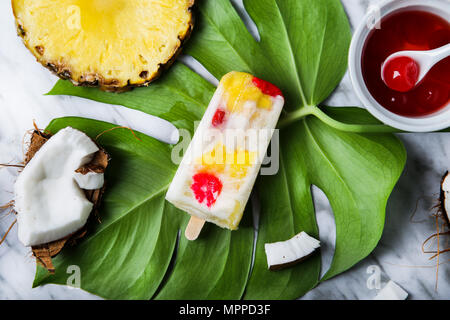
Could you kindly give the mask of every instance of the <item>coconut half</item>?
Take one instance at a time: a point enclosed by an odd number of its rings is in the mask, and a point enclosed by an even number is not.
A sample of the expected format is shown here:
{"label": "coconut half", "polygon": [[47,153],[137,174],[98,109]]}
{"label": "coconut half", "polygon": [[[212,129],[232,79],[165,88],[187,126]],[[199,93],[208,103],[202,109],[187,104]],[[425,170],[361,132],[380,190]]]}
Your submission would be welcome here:
{"label": "coconut half", "polygon": [[375,300],[404,300],[408,297],[408,293],[402,288],[397,284],[391,280],[390,280],[383,289],[381,289],[374,299]]}
{"label": "coconut half", "polygon": [[307,234],[306,232],[302,232],[289,240],[281,242],[271,243],[265,243],[265,249],[269,270],[280,270],[294,265],[304,260],[313,254],[320,246],[320,242]]}
{"label": "coconut half", "polygon": [[440,195],[440,204],[441,210],[443,214],[443,218],[446,219],[447,222],[450,228],[450,175],[448,171],[447,171],[442,178],[441,182]]}
{"label": "coconut half", "polygon": [[[91,158],[91,161],[85,164],[74,172],[74,177],[80,177],[81,183],[77,182],[79,188],[83,188],[84,197],[92,204],[92,209],[89,216],[92,217],[92,212],[98,219],[97,210],[100,204],[105,188],[103,185],[100,189],[90,190],[84,188],[92,185],[92,180],[97,180],[97,185],[99,180],[103,180],[103,176],[109,161],[109,156],[102,148],[91,156],[87,156],[85,160]],[[73,233],[69,234],[62,238],[50,242],[32,246],[33,255],[36,257],[36,261],[51,273],[55,272],[52,261],[52,258],[58,254],[64,247],[68,243],[74,245],[78,239],[83,238],[87,231],[86,224]],[[52,135],[36,129],[32,134],[29,147],[25,155],[24,163],[26,168],[41,148],[52,138]],[[86,141],[86,135],[80,131],[70,128],[60,134],[71,136],[69,131],[82,138],[81,141]],[[101,177],[93,179],[90,177],[86,180],[79,176],[95,172]],[[95,149],[92,146],[93,141],[89,141],[90,149]],[[19,210],[20,204],[16,205],[16,210]],[[74,143],[69,139],[70,144]]]}
{"label": "coconut half", "polygon": [[[77,169],[92,161],[94,154],[100,150],[95,143],[85,134],[79,131],[69,127],[60,131],[49,139],[35,154],[18,177],[14,187],[15,201],[15,209],[17,213],[18,231],[19,240],[26,246],[33,246],[51,242],[60,239],[81,229],[86,223],[94,205],[89,201],[75,178]],[[90,179],[86,179],[88,184]]]}

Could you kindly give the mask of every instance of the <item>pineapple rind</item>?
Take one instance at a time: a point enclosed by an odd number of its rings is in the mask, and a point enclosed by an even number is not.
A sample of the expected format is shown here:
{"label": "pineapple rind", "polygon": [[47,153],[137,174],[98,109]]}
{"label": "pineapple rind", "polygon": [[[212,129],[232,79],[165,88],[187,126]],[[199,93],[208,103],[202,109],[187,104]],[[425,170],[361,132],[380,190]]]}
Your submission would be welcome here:
{"label": "pineapple rind", "polygon": [[146,86],[159,77],[164,70],[172,64],[181,51],[183,44],[189,37],[193,28],[193,18],[191,10],[195,0],[57,0],[58,6],[54,7],[55,0],[11,0],[16,21],[18,33],[23,39],[26,46],[43,66],[51,70],[61,78],[71,80],[74,85],[99,87],[104,91],[123,92],[135,87]]}

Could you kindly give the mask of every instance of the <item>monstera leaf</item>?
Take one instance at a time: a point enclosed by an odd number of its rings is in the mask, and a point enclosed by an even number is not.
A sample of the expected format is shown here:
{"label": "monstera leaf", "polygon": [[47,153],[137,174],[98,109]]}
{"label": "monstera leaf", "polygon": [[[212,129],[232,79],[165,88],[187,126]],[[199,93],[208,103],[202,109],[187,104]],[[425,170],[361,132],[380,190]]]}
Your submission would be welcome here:
{"label": "monstera leaf", "polygon": [[[115,130],[102,135],[98,141],[108,152],[112,158],[111,165],[105,177],[107,188],[100,214],[101,223],[92,223],[87,237],[76,246],[65,249],[54,261],[57,272],[52,276],[39,266],[34,286],[50,283],[66,284],[69,277],[67,273],[68,267],[73,265],[78,266],[81,274],[81,286],[84,290],[112,299],[148,299],[153,298],[165,276],[174,281],[169,281],[159,294],[163,297],[182,299],[193,299],[207,296],[211,298],[237,298],[241,296],[246,284],[252,256],[253,230],[250,219],[246,219],[238,232],[232,232],[208,226],[204,230],[205,236],[194,242],[189,242],[182,236],[179,241],[175,266],[170,275],[166,274],[174,253],[179,230],[186,227],[188,217],[164,200],[165,194],[176,170],[176,166],[171,162],[171,147],[139,133],[136,139],[130,132]],[[68,126],[81,130],[93,138],[115,126],[97,121],[78,118],[61,118],[53,121],[46,129],[53,134]],[[238,269],[234,266],[238,263],[242,264]]]}
{"label": "monstera leaf", "polygon": [[[349,269],[374,249],[382,234],[387,200],[404,167],[406,155],[402,145],[391,133],[392,129],[379,123],[363,110],[356,108],[336,108],[319,106],[337,86],[345,71],[350,35],[349,23],[339,0],[243,0],[244,6],[258,29],[258,39],[254,39],[230,0],[198,0],[197,26],[186,52],[195,58],[217,78],[232,70],[246,71],[277,84],[286,96],[285,112],[280,121],[280,168],[277,175],[259,177],[257,187],[261,208],[254,262],[252,267],[253,229],[250,212],[246,212],[245,220],[238,231],[230,232],[209,225],[197,242],[189,243],[181,236],[177,246],[177,234],[186,225],[187,217],[164,201],[164,193],[176,169],[170,160],[170,148],[143,135],[141,143],[126,131],[112,131],[99,141],[114,157],[108,175],[108,189],[101,212],[103,223],[93,227],[87,238],[77,246],[65,251],[55,259],[57,274],[52,277],[39,268],[34,284],[55,283],[65,284],[67,280],[66,267],[79,264],[82,274],[81,288],[106,298],[215,299],[290,299],[300,297],[319,283]],[[49,94],[76,96],[135,109],[166,119],[181,128],[193,131],[193,121],[200,119],[214,90],[204,79],[179,62],[162,78],[150,86],[119,95],[102,92],[96,89],[73,87],[69,82],[59,81]],[[303,230],[318,238],[318,232],[311,191],[312,184],[324,191],[330,201],[336,220],[336,247],[332,265],[320,280],[320,257],[316,255],[298,266],[278,272],[267,271],[264,243],[285,240]],[[112,125],[80,119],[69,118],[55,120],[48,129],[55,131],[68,125],[74,126],[94,136]]]}

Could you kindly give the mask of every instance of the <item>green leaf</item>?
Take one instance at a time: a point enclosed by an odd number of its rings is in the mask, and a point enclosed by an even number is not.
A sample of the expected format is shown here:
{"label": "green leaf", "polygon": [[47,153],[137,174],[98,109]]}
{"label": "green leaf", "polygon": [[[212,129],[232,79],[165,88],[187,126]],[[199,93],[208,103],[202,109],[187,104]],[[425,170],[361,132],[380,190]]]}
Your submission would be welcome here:
{"label": "green leaf", "polygon": [[270,57],[264,67],[271,66],[271,79],[281,78],[287,88],[296,88],[297,96],[299,93],[301,103],[296,103],[295,106],[306,105],[316,105],[326,99],[339,83],[346,70],[347,52],[351,36],[348,20],[339,0],[315,0],[314,4],[310,1],[258,0],[244,0],[245,7],[257,25],[261,36],[260,46],[263,53]]}
{"label": "green leaf", "polygon": [[[286,128],[280,139],[281,168],[278,176],[262,177],[258,180],[258,188],[262,204],[261,223],[253,272],[248,285],[245,299],[293,299],[303,295],[319,282],[320,258],[316,256],[297,267],[277,272],[268,271],[264,249],[264,243],[286,240],[302,231],[318,238],[318,232],[314,217],[314,210],[310,188],[313,184],[322,189],[329,199],[335,216],[336,226],[336,248],[333,262],[323,280],[330,278],[346,270],[367,256],[376,246],[380,238],[384,225],[385,211],[387,200],[403,169],[406,159],[406,153],[400,141],[390,134],[382,135],[346,133],[332,128],[313,117],[309,117],[299,123]],[[328,108],[329,113],[348,115],[349,118],[356,118],[362,123],[374,123],[373,118],[366,118],[366,113],[354,108]],[[270,287],[270,294],[264,292]]]}
{"label": "green leaf", "polygon": [[[86,238],[79,245],[64,250],[54,261],[57,272],[55,276],[51,276],[41,268],[34,282],[34,286],[50,283],[65,284],[69,275],[65,273],[69,265],[79,265],[81,272],[81,287],[87,291],[109,298],[150,298],[156,290],[166,271],[172,256],[182,215],[175,213],[174,209],[164,203],[164,193],[176,169],[170,160],[170,151],[168,146],[142,135],[138,134],[142,142],[135,139],[133,135],[125,133],[119,129],[103,135],[98,142],[109,152],[112,158],[111,165],[108,169],[106,178],[107,188],[100,214],[102,223],[98,225],[93,223]],[[114,127],[108,124],[91,120],[72,118],[54,120],[46,129],[54,133],[67,126],[72,126],[95,138],[100,133]]]}
{"label": "green leaf", "polygon": [[[181,242],[177,255],[175,267],[168,282],[162,289],[156,299],[181,299],[185,300],[200,299],[212,299],[216,300],[229,299],[238,299],[242,296],[247,279],[251,263],[253,233],[253,227],[251,223],[251,212],[246,211],[246,218],[240,226],[238,232],[221,231],[214,225],[206,225],[202,231],[201,237],[195,241],[195,245],[185,240]],[[240,288],[236,284],[241,284]]]}
{"label": "green leaf", "polygon": [[187,52],[204,65],[218,79],[231,70],[247,71],[265,79],[269,79],[281,88],[287,99],[286,109],[290,110],[301,106],[316,105],[326,99],[340,81],[346,70],[347,51],[351,36],[348,20],[339,0],[314,0],[314,2],[302,0],[244,0],[245,8],[254,21],[258,28],[261,39],[259,43],[254,40],[228,0],[219,0],[215,1],[203,1],[199,7],[200,16],[200,25],[189,46]]}
{"label": "green leaf", "polygon": [[[247,299],[294,299],[301,296],[311,289],[318,283],[320,271],[320,256],[316,255],[296,267],[274,272],[268,270],[264,244],[286,240],[303,230],[312,236],[318,238],[318,231],[315,219],[311,192],[304,160],[300,153],[294,152],[284,147],[284,142],[280,148],[280,172],[274,176],[261,176],[256,184],[261,201],[261,217],[254,268],[248,285],[245,297]],[[292,141],[293,130],[292,126],[281,133],[280,140]]]}
{"label": "green leaf", "polygon": [[[106,173],[106,191],[100,212],[101,224],[91,223],[88,235],[77,246],[65,249],[54,260],[56,275],[51,275],[39,266],[34,286],[50,283],[66,284],[69,276],[66,271],[69,266],[76,265],[81,269],[81,287],[86,291],[111,299],[149,299],[153,297],[163,280],[174,252],[179,230],[184,228],[188,219],[188,215],[176,209],[163,199],[177,167],[171,161],[171,147],[139,133],[139,141],[127,130],[115,130],[106,133],[100,137],[98,142],[110,153],[112,159],[111,164]],[[248,275],[252,253],[253,231],[249,224],[244,223],[236,233],[212,227],[196,242],[188,242],[184,237],[180,237],[178,255],[184,257],[175,264],[173,274],[169,276],[163,293],[174,299],[181,298],[205,298],[209,295],[219,298],[214,288],[222,283],[228,283],[227,291],[224,296],[230,299],[239,299],[243,293]],[[54,133],[70,125],[93,137],[115,126],[102,122],[78,118],[63,118],[54,120],[46,130]],[[190,287],[185,290],[177,290],[181,285],[176,276],[180,270],[191,270],[190,274],[196,277],[195,286],[190,283]],[[244,267],[228,269],[225,266],[242,263]],[[210,259],[210,264],[203,263]]]}
{"label": "green leaf", "polygon": [[215,90],[214,86],[182,64],[175,64],[166,74],[166,75],[147,88],[137,88],[132,91],[119,94],[115,93],[107,93],[96,88],[78,87],[73,86],[69,81],[59,81],[47,95],[70,95],[89,99],[109,104],[120,105],[162,118],[173,123],[176,127],[187,129],[193,132],[194,126],[194,121],[200,120]]}
{"label": "green leaf", "polygon": [[187,53],[193,56],[203,64],[213,76],[219,79],[230,70],[234,70],[246,72],[250,72],[255,69],[258,63],[265,60],[261,55],[257,43],[247,30],[243,22],[233,7],[231,1],[222,1],[200,0],[198,6],[198,11],[199,15],[194,33],[188,45]]}
{"label": "green leaf", "polygon": [[[230,0],[201,0],[198,6],[198,24],[186,51],[201,63],[217,78],[232,70],[246,71],[278,85],[286,96],[286,102],[280,149],[280,172],[274,176],[262,176],[257,182],[261,211],[254,264],[249,278],[253,237],[249,211],[239,231],[230,233],[209,225],[202,234],[205,238],[190,244],[181,237],[172,271],[167,265],[170,257],[164,253],[174,250],[173,233],[184,227],[187,219],[158,198],[150,199],[149,207],[136,214],[152,220],[147,223],[160,226],[159,243],[153,237],[147,240],[156,253],[142,252],[148,264],[154,263],[154,270],[141,264],[125,275],[119,274],[116,268],[102,270],[108,280],[118,277],[105,290],[97,272],[94,256],[84,258],[82,245],[56,259],[65,265],[81,260],[87,266],[94,265],[89,282],[83,288],[107,297],[114,297],[113,292],[123,291],[124,285],[130,278],[135,279],[136,289],[134,293],[120,292],[121,297],[155,297],[159,299],[175,299],[238,298],[255,299],[290,299],[299,297],[319,283],[348,269],[369,254],[379,241],[384,225],[386,202],[403,169],[406,155],[402,144],[390,133],[393,129],[382,124],[365,111],[358,108],[319,107],[339,83],[346,69],[347,52],[351,36],[348,19],[339,0],[243,0],[246,10],[258,28],[258,41],[253,38]],[[169,120],[180,128],[193,129],[192,121],[200,119],[214,91],[212,86],[184,65],[178,63],[164,76],[149,87],[118,95],[91,89],[77,88],[61,80],[50,93],[72,95],[133,108]],[[316,255],[295,267],[277,272],[267,270],[264,243],[286,240],[303,230],[316,237],[318,233],[311,192],[311,185],[316,185],[324,191],[330,201],[336,219],[336,249],[331,266],[324,278],[320,279],[320,256]],[[130,208],[123,205],[116,209],[106,204],[103,211],[106,216],[120,210],[117,228],[126,227],[132,234],[135,230],[124,214]],[[122,247],[107,247],[107,239],[115,238],[113,230],[108,228],[102,233],[92,233],[93,239],[104,237],[102,246],[108,249],[112,257],[123,257]],[[123,197],[132,191],[140,200],[149,198],[148,190],[142,190],[130,179],[129,184],[120,186]],[[138,162],[148,170],[132,167],[149,179],[153,177],[152,159],[141,156]],[[66,275],[47,278],[38,273],[38,283],[64,283]],[[161,170],[157,181],[163,190],[163,181],[170,181],[174,168],[166,178]],[[119,166],[128,165],[124,153]],[[115,148],[116,142],[111,141],[106,147]],[[167,219],[157,218],[160,210]],[[159,146],[152,151],[166,152]],[[159,283],[150,288],[148,282]],[[164,224],[169,220],[177,226]],[[118,141],[124,135],[116,133]],[[135,273],[143,276],[137,280]]]}
{"label": "green leaf", "polygon": [[340,131],[358,133],[388,133],[403,132],[382,123],[376,119],[368,112],[364,109],[359,108],[343,107],[336,108],[323,106],[322,108],[312,107],[304,108],[289,114],[280,121],[278,125],[281,129],[293,123],[298,122],[298,120],[303,118],[307,115],[313,115],[329,126]]}
{"label": "green leaf", "polygon": [[406,153],[400,141],[392,135],[352,134],[339,131],[331,128],[314,118],[308,118],[296,126],[298,141],[305,159],[310,183],[319,187],[328,197],[335,216],[336,228],[336,246],[333,262],[323,280],[330,278],[348,269],[368,255],[375,247],[381,237],[384,225],[385,215],[385,210],[388,198],[401,174],[406,161]]}

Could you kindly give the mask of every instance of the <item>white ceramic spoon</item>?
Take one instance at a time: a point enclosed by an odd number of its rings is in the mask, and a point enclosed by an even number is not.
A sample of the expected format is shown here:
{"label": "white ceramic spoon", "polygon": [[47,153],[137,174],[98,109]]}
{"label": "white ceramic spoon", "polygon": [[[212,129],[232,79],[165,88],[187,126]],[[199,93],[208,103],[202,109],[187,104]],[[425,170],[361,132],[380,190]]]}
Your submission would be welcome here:
{"label": "white ceramic spoon", "polygon": [[445,46],[435,49],[427,51],[400,51],[395,53],[391,55],[386,59],[382,65],[381,70],[381,75],[384,82],[386,83],[384,75],[385,73],[385,68],[388,63],[394,59],[400,57],[408,57],[414,60],[418,64],[419,68],[419,74],[416,81],[415,86],[419,84],[432,67],[440,61],[450,56],[450,44],[445,45]]}

